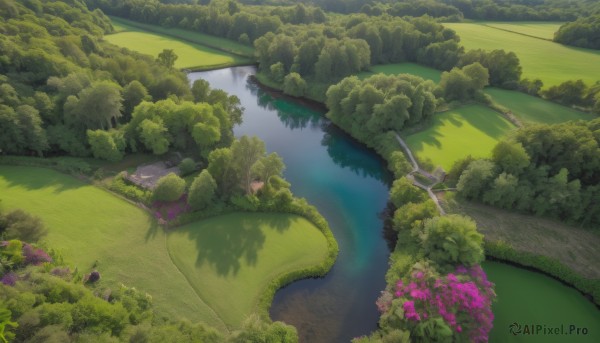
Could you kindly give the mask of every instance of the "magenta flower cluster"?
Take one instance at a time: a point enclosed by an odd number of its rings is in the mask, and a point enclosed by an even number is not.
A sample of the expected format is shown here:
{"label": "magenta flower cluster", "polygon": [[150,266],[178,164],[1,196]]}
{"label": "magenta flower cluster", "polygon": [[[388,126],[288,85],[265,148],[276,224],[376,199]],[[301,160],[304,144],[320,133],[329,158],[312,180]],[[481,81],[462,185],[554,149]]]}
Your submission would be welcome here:
{"label": "magenta flower cluster", "polygon": [[170,202],[159,201],[155,201],[152,205],[154,209],[154,215],[157,220],[163,220],[170,221],[174,220],[181,214],[190,211],[190,207],[187,203],[187,196],[185,193],[181,198],[176,201]]}
{"label": "magenta flower cluster", "polygon": [[401,280],[397,281],[395,297],[408,299],[403,303],[404,316],[410,322],[419,322],[438,315],[453,329],[458,333],[467,334],[471,342],[487,342],[489,333],[492,327],[493,315],[491,308],[491,304],[495,296],[492,283],[487,280],[487,276],[480,266],[476,265],[470,268],[459,266],[454,273],[450,273],[443,277],[434,277],[426,275],[423,271],[415,271],[406,283]]}
{"label": "magenta flower cluster", "polygon": [[39,265],[45,262],[52,262],[52,258],[43,250],[39,248],[36,248],[29,244],[25,243],[24,242],[22,250],[24,258],[24,263],[28,265]]}

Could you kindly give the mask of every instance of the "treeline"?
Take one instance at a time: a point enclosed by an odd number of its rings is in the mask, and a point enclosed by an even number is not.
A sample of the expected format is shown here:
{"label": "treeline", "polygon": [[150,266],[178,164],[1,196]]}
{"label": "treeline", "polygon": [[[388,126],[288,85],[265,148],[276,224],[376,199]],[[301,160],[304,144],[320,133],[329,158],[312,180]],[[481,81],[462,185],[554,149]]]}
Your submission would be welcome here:
{"label": "treeline", "polygon": [[554,41],[563,44],[592,49],[600,49],[600,14],[579,18],[572,22],[567,23],[561,26],[554,36]]}
{"label": "treeline", "polygon": [[555,218],[589,227],[597,227],[600,223],[600,148],[600,118],[587,122],[570,122],[552,125],[533,125],[525,127],[518,131],[510,138],[501,142],[494,148],[491,159],[470,160],[458,162],[466,167],[461,174],[457,186],[460,195],[468,199],[472,199],[503,208],[514,209],[528,213]]}
{"label": "treeline", "polygon": [[559,85],[551,87],[538,93],[539,94],[532,93],[532,94],[541,96],[549,100],[560,103],[567,106],[572,106],[590,110],[596,114],[600,114],[600,81],[598,81],[590,87],[581,80],[569,80],[571,81],[566,81]]}
{"label": "treeline", "polygon": [[[102,34],[113,30],[109,20],[100,10],[89,12],[82,1],[56,2],[29,1],[22,3],[6,0],[0,11],[7,20],[0,23],[0,49],[2,53],[0,60],[0,153],[23,155],[55,155],[90,156],[115,161],[121,159],[127,152],[150,151],[156,154],[163,154],[172,148],[189,151],[206,157],[212,148],[229,145],[232,141],[231,126],[242,119],[238,99],[220,90],[211,90],[208,85],[199,83],[192,90],[184,73],[173,69],[166,59],[156,59],[118,48],[102,41]],[[160,111],[161,115],[146,119],[151,111]],[[185,123],[173,116],[186,117]],[[143,103],[137,113],[134,108]]]}

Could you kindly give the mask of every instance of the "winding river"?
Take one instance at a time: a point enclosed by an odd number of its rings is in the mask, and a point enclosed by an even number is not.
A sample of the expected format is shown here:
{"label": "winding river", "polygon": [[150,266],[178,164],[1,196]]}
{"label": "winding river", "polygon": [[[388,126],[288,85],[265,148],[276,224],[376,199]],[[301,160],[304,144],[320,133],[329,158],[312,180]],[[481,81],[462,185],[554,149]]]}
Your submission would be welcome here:
{"label": "winding river", "polygon": [[[219,88],[238,96],[245,109],[243,124],[234,128],[235,136],[256,135],[266,142],[267,151],[276,152],[282,157],[287,167],[283,176],[291,182],[293,194],[305,198],[318,209],[328,222],[340,247],[340,254],[332,270],[323,278],[298,281],[278,291],[271,309],[271,318],[297,326],[301,342],[348,342],[354,337],[365,335],[376,329],[378,317],[375,301],[385,286],[384,276],[388,265],[389,249],[384,238],[382,221],[379,217],[387,202],[389,184],[391,180],[384,163],[376,154],[357,143],[322,117],[323,111],[265,92],[247,78],[256,72],[254,67],[246,66],[188,74],[191,81],[201,78],[207,80],[213,88]],[[519,282],[522,287],[529,288],[531,272],[508,266],[520,272],[521,279],[509,278],[516,273],[500,264],[488,264],[486,268],[491,281],[506,280],[498,290],[499,305],[505,289],[510,289],[513,282]],[[571,293],[573,303],[567,303],[571,311],[581,314],[578,324],[585,325],[596,335],[600,329],[599,312],[576,291],[568,289]],[[502,313],[502,328],[495,328],[491,338],[495,341],[509,341],[508,328],[503,327],[513,318],[510,313]],[[566,288],[553,287],[554,291],[545,294],[550,297],[562,297]],[[495,305],[495,310],[522,312],[511,307]],[[561,284],[547,277],[544,283]]]}

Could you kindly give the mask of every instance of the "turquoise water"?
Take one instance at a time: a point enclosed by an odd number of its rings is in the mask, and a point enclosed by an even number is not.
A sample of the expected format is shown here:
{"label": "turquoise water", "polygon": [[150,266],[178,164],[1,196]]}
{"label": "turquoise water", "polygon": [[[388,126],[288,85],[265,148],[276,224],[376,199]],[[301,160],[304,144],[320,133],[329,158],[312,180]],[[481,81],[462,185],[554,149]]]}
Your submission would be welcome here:
{"label": "turquoise water", "polygon": [[[298,281],[277,292],[271,311],[271,318],[297,326],[301,342],[348,342],[354,337],[365,335],[376,329],[379,315],[374,304],[380,292],[385,286],[384,275],[388,265],[389,250],[383,237],[383,224],[378,215],[386,206],[390,177],[383,162],[375,154],[354,141],[323,118],[323,111],[265,92],[246,79],[256,71],[253,67],[238,67],[190,74],[190,80],[202,78],[210,82],[212,88],[220,88],[239,97],[245,109],[243,124],[234,129],[236,136],[255,135],[264,140],[269,152],[275,151],[283,158],[286,165],[285,178],[292,183],[294,195],[307,198],[327,220],[340,246],[340,254],[331,272],[324,278]],[[599,342],[600,312],[576,291],[540,274],[502,264],[487,262],[484,267],[492,281],[497,284],[498,301],[494,305],[495,325],[490,338],[490,342]],[[515,321],[549,326],[558,323],[588,328],[588,335],[562,335],[512,336],[507,327]]]}

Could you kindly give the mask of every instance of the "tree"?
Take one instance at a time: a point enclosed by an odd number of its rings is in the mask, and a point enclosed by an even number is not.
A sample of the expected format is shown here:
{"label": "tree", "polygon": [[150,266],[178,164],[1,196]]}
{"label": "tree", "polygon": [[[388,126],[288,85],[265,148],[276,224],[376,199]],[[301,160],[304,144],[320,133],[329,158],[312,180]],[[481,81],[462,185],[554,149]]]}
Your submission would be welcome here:
{"label": "tree", "polygon": [[301,97],[305,95],[306,90],[307,86],[306,81],[297,73],[293,72],[285,76],[284,81],[284,85],[283,89],[284,93],[293,96],[297,97]]}
{"label": "tree", "polygon": [[33,216],[19,209],[17,209],[5,214],[0,212],[0,233],[3,233],[3,237],[8,240],[17,239],[28,242],[34,243],[46,236],[48,231],[39,217]]}
{"label": "tree", "polygon": [[235,141],[231,146],[232,162],[235,170],[238,175],[242,187],[247,195],[252,194],[251,183],[253,180],[252,166],[265,154],[265,143],[255,136],[251,137],[243,136],[240,139]]}
{"label": "tree", "polygon": [[468,199],[478,199],[488,186],[490,181],[497,175],[495,171],[496,166],[493,162],[481,159],[483,160],[476,160],[469,164],[469,165],[461,175],[457,185],[457,189],[462,196]]}
{"label": "tree", "polygon": [[202,79],[198,79],[193,82],[191,90],[195,102],[207,102],[209,91],[210,93],[210,85],[207,80]]}
{"label": "tree", "polygon": [[270,182],[272,177],[277,176],[281,176],[285,166],[280,156],[276,153],[272,153],[268,155],[263,157],[262,157],[252,165],[252,174],[259,177],[261,181],[265,182],[265,186],[270,186]]}
{"label": "tree", "polygon": [[90,144],[94,157],[99,159],[103,159],[114,162],[122,159],[123,155],[122,151],[118,147],[113,137],[109,132],[101,130],[87,130],[88,143]]}
{"label": "tree", "polygon": [[510,174],[519,175],[523,170],[529,166],[530,162],[530,158],[526,151],[521,143],[503,140],[496,145],[492,151],[492,160],[504,171]]}
{"label": "tree", "polygon": [[145,144],[146,148],[152,150],[153,153],[157,155],[161,155],[167,152],[169,148],[169,142],[166,136],[167,134],[167,130],[164,126],[163,121],[159,118],[155,118],[151,120],[149,119],[144,119],[140,124],[138,128],[141,141]]}
{"label": "tree", "polygon": [[483,235],[478,232],[474,221],[467,217],[453,214],[445,216],[426,219],[423,223],[423,227],[420,234],[420,238],[425,256],[435,262],[440,266],[454,269],[456,265],[463,265],[469,267],[479,263],[484,260],[483,243]]}
{"label": "tree", "polygon": [[195,178],[190,187],[188,195],[188,203],[192,209],[196,210],[200,210],[205,208],[210,205],[214,198],[217,187],[216,182],[208,170],[205,169]]}
{"label": "tree", "polygon": [[413,185],[412,182],[404,176],[400,178],[395,180],[390,191],[390,200],[396,207],[400,207],[406,204],[411,202],[416,203],[420,202],[424,200],[424,196],[423,191]]}
{"label": "tree", "polygon": [[234,185],[239,183],[238,175],[234,171],[233,155],[230,148],[220,148],[212,151],[208,157],[208,170],[211,175],[213,175],[218,186],[220,194],[224,196],[229,194]]}
{"label": "tree", "polygon": [[131,118],[131,114],[136,106],[143,101],[150,101],[151,99],[146,88],[145,88],[143,84],[136,80],[134,80],[124,87],[123,92],[123,108],[124,112],[127,116],[125,119],[127,120]]}
{"label": "tree", "polygon": [[157,62],[168,68],[173,68],[176,60],[178,59],[178,56],[175,54],[173,49],[162,49],[164,50],[160,53],[159,53],[157,58]]}
{"label": "tree", "polygon": [[169,174],[160,178],[156,184],[152,194],[152,199],[156,201],[165,201],[169,202],[178,200],[183,194],[185,189],[185,181],[174,173],[169,173]]}
{"label": "tree", "polygon": [[119,85],[111,81],[99,81],[93,83],[88,87],[79,92],[77,97],[69,96],[64,106],[65,117],[67,122],[78,127],[81,126],[88,129],[104,129],[111,128],[113,124],[112,122],[120,117],[122,106],[121,89]]}
{"label": "tree", "polygon": [[269,69],[271,78],[276,82],[280,84],[283,83],[285,74],[287,74],[285,72],[283,63],[279,62],[272,64]]}

